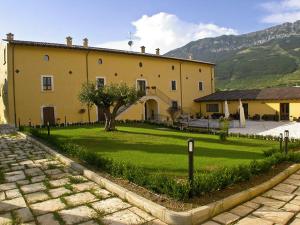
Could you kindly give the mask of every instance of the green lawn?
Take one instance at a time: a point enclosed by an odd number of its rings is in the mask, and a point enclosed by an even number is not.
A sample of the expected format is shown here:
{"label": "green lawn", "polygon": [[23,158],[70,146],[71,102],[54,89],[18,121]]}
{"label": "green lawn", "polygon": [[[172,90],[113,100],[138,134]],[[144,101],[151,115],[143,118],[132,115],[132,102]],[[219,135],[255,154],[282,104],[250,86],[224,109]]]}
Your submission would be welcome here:
{"label": "green lawn", "polygon": [[150,125],[141,125],[130,125],[118,126],[118,131],[114,132],[107,132],[103,131],[103,127],[95,126],[77,127],[54,129],[51,130],[51,135],[57,136],[60,140],[67,141],[71,141],[84,146],[91,151],[95,151],[104,156],[120,161],[128,162],[143,167],[152,172],[153,171],[161,170],[168,174],[182,175],[186,175],[187,167],[187,138],[195,138],[195,169],[209,169],[224,165],[230,165],[247,163],[254,159],[259,159],[264,157],[262,151],[277,145],[277,143],[272,141],[230,137],[227,142],[220,142],[218,136],[212,135],[189,133],[171,130]]}

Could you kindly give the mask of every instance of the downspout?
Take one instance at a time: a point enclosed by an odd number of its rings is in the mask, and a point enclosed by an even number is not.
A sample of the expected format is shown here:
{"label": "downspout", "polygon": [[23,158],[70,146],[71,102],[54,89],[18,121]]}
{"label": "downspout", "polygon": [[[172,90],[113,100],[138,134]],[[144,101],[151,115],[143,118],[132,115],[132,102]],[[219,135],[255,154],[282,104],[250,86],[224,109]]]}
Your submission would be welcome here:
{"label": "downspout", "polygon": [[213,80],[213,74],[214,66],[212,66],[211,69],[211,93],[212,93],[216,92],[213,90],[213,82],[214,78]]}
{"label": "downspout", "polygon": [[180,106],[181,105],[180,111],[181,109],[181,114],[183,114],[183,99],[182,84],[182,62],[180,62],[180,96],[181,100],[180,98],[181,102]]}
{"label": "downspout", "polygon": [[16,106],[16,100],[15,93],[16,95],[15,88],[15,62],[14,57],[15,59],[14,52],[15,54],[14,50],[15,52],[15,46],[13,43],[12,50],[12,71],[13,87],[13,98],[14,114],[14,119],[15,127],[17,127],[17,121]]}
{"label": "downspout", "polygon": [[[89,81],[89,73],[88,60],[88,56],[90,52],[91,51],[87,51],[86,58],[86,80],[87,84]],[[88,113],[88,120],[90,124],[90,109],[89,105],[87,105]]]}

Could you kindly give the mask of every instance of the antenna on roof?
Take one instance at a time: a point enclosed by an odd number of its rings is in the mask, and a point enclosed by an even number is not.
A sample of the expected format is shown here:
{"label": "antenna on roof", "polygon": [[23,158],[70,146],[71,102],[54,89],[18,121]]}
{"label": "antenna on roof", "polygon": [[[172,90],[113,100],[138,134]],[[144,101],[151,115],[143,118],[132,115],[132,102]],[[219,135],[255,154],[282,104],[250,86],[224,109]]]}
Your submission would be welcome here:
{"label": "antenna on roof", "polygon": [[133,42],[132,38],[132,34],[133,33],[129,32],[129,39],[128,44],[130,48],[130,52],[132,49]]}

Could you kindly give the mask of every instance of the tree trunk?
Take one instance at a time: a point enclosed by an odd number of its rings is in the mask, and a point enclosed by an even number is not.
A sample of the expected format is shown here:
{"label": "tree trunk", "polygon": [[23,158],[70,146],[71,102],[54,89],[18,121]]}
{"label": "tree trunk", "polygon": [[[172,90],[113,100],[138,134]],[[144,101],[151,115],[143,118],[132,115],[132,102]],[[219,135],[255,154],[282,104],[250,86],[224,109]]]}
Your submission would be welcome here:
{"label": "tree trunk", "polygon": [[116,129],[116,118],[118,109],[124,104],[122,102],[118,102],[115,106],[111,113],[110,108],[104,109],[105,121],[105,131],[115,131]]}
{"label": "tree trunk", "polygon": [[110,123],[111,117],[110,110],[108,109],[104,109],[103,112],[104,112],[105,120],[105,128],[104,126],[105,131],[110,131]]}
{"label": "tree trunk", "polygon": [[116,130],[115,123],[115,118],[116,117],[112,116],[110,122],[110,131],[115,131]]}

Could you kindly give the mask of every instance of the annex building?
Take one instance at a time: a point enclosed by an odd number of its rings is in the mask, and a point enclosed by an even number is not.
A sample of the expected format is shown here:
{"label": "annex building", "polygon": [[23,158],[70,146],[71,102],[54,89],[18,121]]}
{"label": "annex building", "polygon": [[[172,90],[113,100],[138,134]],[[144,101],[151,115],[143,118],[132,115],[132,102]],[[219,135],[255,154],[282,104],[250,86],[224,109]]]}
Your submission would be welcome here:
{"label": "annex building", "polygon": [[281,120],[300,121],[300,87],[275,87],[273,88],[242,90],[222,91],[213,93],[209,95],[197,98],[198,99],[193,100],[199,104],[200,112],[203,116],[215,116],[217,117],[224,114],[225,102],[227,101],[229,112],[233,118],[238,114],[239,102],[241,99],[244,110],[246,119],[261,120],[259,119],[275,121]]}
{"label": "annex building", "polygon": [[88,39],[84,39],[82,45],[73,45],[71,37],[67,37],[65,44],[39,42],[16,40],[11,32],[2,42],[0,48],[0,122],[15,125],[41,125],[49,121],[52,124],[86,122],[92,122],[104,120],[103,112],[94,106],[90,108],[80,103],[78,96],[82,84],[88,81],[95,82],[99,86],[111,83],[124,82],[146,93],[137,103],[119,111],[117,119],[144,120],[169,120],[167,111],[168,107],[179,107],[182,114],[196,115],[199,111],[199,104],[193,100],[214,93],[214,63],[168,57],[160,55],[159,49],[156,49],[156,54],[148,54],[142,45],[141,52],[123,51],[88,46]]}

